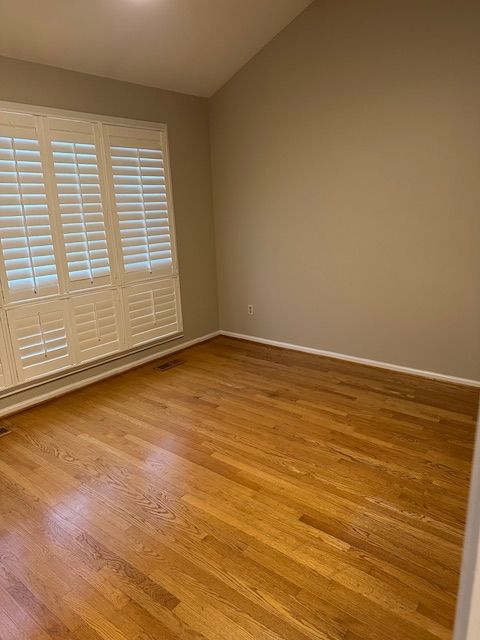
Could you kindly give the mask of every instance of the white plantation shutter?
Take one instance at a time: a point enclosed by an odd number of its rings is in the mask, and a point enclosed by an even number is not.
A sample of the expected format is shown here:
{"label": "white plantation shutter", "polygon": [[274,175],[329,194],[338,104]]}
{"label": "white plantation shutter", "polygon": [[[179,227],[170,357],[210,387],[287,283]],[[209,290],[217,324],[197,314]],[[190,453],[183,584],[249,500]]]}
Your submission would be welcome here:
{"label": "white plantation shutter", "polygon": [[179,332],[178,301],[177,283],[175,278],[167,278],[159,281],[130,285],[124,289],[125,303],[127,314],[127,322],[129,337],[132,345],[138,345]]}
{"label": "white plantation shutter", "polygon": [[173,271],[172,240],[172,227],[169,214],[162,134],[158,131],[151,131],[112,126],[106,127],[112,174],[112,182],[124,270],[128,279],[137,279],[147,276],[171,275]]}
{"label": "white plantation shutter", "polygon": [[60,300],[56,301],[37,303],[9,310],[7,314],[17,365],[17,371],[21,382],[30,380],[59,370],[72,365],[72,360],[67,333],[66,308],[64,302]]}
{"label": "white plantation shutter", "polygon": [[45,183],[44,170],[41,158],[35,117],[29,115],[0,113],[0,242],[5,269],[3,277],[9,301],[24,300],[59,293],[58,281]]}
{"label": "white plantation shutter", "polygon": [[68,272],[71,289],[77,289],[92,286],[104,285],[110,283],[110,265],[101,185],[97,151],[93,123],[87,122],[48,118],[48,136],[52,148],[58,206],[63,234]]}
{"label": "white plantation shutter", "polygon": [[119,314],[118,304],[113,291],[101,291],[93,294],[79,296],[72,300],[72,312],[78,348],[80,353],[80,362],[84,362],[119,351],[121,345],[120,341]]}
{"label": "white plantation shutter", "polygon": [[64,376],[73,367],[113,357],[146,344],[181,335],[182,324],[172,205],[169,190],[168,152],[165,127],[109,119],[113,124],[79,113],[50,111],[46,115],[33,108],[19,106],[10,111],[0,105],[0,392],[25,383],[30,386],[46,376]]}

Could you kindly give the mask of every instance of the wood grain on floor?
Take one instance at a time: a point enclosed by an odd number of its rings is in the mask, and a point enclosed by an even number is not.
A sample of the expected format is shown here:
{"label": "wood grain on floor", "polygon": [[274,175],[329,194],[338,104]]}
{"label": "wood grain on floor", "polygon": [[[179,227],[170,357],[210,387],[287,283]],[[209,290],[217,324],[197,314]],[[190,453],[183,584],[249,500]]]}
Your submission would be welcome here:
{"label": "wood grain on floor", "polygon": [[5,640],[29,639],[116,640],[451,640],[478,396],[473,389],[221,337],[181,353],[179,366],[157,370],[153,363],[34,408],[5,420],[13,432],[0,440],[0,639]]}

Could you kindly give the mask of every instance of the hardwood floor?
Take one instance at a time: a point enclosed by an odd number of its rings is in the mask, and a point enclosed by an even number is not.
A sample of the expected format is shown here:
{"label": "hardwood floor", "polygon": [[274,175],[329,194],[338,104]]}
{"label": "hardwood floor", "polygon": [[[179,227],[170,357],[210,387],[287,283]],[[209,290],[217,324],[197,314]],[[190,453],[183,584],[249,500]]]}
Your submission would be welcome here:
{"label": "hardwood floor", "polygon": [[8,418],[12,433],[0,440],[0,639],[184,640],[450,640],[455,604],[478,395],[473,389],[220,337],[170,357],[184,362],[166,371],[155,370],[153,363]]}

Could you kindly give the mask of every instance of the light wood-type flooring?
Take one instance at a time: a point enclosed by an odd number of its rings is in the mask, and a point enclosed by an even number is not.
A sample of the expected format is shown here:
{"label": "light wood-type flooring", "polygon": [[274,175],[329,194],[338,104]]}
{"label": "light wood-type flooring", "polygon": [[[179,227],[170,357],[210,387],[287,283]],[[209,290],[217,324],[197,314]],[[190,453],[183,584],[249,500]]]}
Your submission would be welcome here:
{"label": "light wood-type flooring", "polygon": [[6,419],[13,432],[0,440],[0,640],[174,640],[451,640],[478,398],[474,389],[221,337],[164,359],[182,361],[176,368],[155,370],[161,360],[77,391]]}

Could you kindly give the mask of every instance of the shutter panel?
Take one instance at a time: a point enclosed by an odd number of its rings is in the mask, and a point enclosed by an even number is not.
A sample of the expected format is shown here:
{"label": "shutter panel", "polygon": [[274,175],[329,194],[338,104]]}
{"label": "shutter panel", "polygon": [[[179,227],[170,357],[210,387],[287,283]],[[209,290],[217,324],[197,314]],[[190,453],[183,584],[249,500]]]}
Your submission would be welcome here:
{"label": "shutter panel", "polygon": [[52,150],[59,212],[64,239],[65,251],[71,290],[110,284],[110,264],[107,243],[107,237],[102,200],[102,195],[93,123],[87,122],[48,118],[48,133]]}
{"label": "shutter panel", "polygon": [[119,311],[113,291],[101,291],[91,294],[78,296],[72,299],[72,312],[78,348],[80,353],[80,362],[84,362],[119,351],[121,347],[119,325]]}
{"label": "shutter panel", "polygon": [[58,293],[59,289],[45,185],[44,171],[40,155],[38,136],[34,117],[26,114],[14,114],[2,112],[0,116],[0,241],[5,270],[4,276],[10,301],[25,300]]}
{"label": "shutter panel", "polygon": [[27,381],[69,367],[72,363],[68,341],[65,305],[63,301],[56,301],[39,303],[17,308],[7,311],[8,322],[13,345],[19,378],[21,382]]}
{"label": "shutter panel", "polygon": [[177,333],[180,329],[178,314],[178,303],[177,282],[175,278],[167,278],[159,281],[130,285],[124,288],[124,296],[127,315],[128,332],[131,347],[162,337]]}
{"label": "shutter panel", "polygon": [[173,275],[172,237],[168,203],[162,134],[158,132],[107,125],[106,130],[111,164],[114,200],[117,216],[124,270],[127,279],[138,279],[146,276]]}

